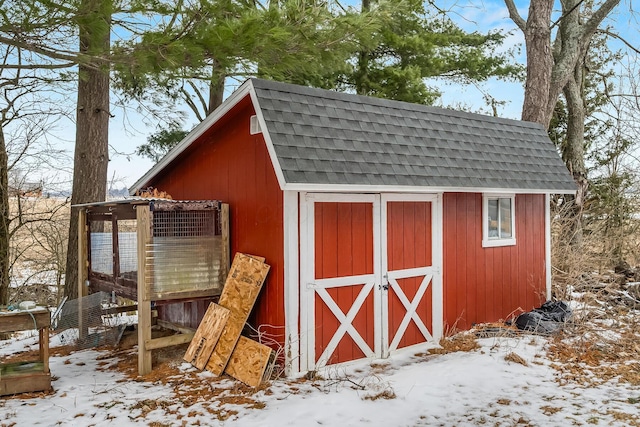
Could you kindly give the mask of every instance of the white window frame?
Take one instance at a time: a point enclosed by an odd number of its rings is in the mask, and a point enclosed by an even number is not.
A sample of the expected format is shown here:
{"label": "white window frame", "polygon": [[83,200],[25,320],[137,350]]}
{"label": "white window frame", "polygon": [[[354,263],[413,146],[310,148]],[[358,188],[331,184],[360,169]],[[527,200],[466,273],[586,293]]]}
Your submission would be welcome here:
{"label": "white window frame", "polygon": [[[505,194],[483,193],[482,216],[482,228],[483,232],[482,247],[493,247],[512,246],[516,245],[515,210],[515,194]],[[511,231],[512,229],[511,237],[507,238],[493,237],[489,238],[488,211],[488,204],[489,200],[500,199],[504,199],[506,198],[510,199],[511,207]]]}

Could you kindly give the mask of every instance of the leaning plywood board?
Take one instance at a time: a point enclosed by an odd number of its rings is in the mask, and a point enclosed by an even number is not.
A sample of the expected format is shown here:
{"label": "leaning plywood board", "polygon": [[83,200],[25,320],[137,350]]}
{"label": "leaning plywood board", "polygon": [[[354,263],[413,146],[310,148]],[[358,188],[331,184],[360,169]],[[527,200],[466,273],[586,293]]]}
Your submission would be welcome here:
{"label": "leaning plywood board", "polygon": [[224,372],[238,380],[252,387],[258,387],[262,381],[267,367],[271,361],[272,350],[267,346],[242,336],[239,339],[226,367]]}
{"label": "leaning plywood board", "polygon": [[219,301],[220,305],[230,310],[230,316],[219,340],[205,368],[216,375],[221,375],[239,338],[245,323],[252,309],[264,281],[269,270],[270,266],[256,258],[237,252],[233,262]]}
{"label": "leaning plywood board", "polygon": [[205,367],[222,333],[230,314],[229,310],[215,303],[211,303],[208,308],[184,356],[184,360],[201,370]]}

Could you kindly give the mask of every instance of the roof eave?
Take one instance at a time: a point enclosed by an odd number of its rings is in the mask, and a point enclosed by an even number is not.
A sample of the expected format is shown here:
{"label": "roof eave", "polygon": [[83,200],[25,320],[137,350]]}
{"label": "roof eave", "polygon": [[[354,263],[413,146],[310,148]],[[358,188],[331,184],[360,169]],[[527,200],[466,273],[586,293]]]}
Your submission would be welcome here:
{"label": "roof eave", "polygon": [[575,194],[576,189],[570,190],[565,188],[555,189],[537,189],[515,188],[510,188],[468,187],[442,187],[420,186],[403,186],[381,185],[367,185],[363,184],[359,185],[349,184],[320,184],[298,183],[288,183],[284,185],[283,190],[288,191],[311,192],[350,192],[373,193],[444,193],[453,192],[476,193],[503,193],[526,194]]}

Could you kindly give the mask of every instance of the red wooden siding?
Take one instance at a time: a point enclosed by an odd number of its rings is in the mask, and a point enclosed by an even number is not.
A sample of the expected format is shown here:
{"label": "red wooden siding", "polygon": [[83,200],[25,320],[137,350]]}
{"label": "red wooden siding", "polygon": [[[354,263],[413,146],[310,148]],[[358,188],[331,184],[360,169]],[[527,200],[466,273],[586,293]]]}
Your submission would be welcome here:
{"label": "red wooden siding", "polygon": [[467,329],[475,323],[496,321],[504,318],[519,308],[527,311],[539,305],[545,299],[545,208],[544,195],[516,195],[515,205],[516,225],[516,246],[482,248],[482,195],[475,193],[445,193],[443,201],[443,264],[444,309],[445,331],[455,325],[459,329]]}
{"label": "red wooden siding", "polygon": [[[314,213],[315,235],[315,279],[321,279],[370,274],[374,273],[373,258],[373,222],[372,213],[373,207],[371,203],[322,202],[315,204]],[[316,358],[322,354],[339,327],[340,323],[321,298],[315,295],[315,346]],[[374,348],[374,333],[373,294],[370,292],[352,323],[353,326],[363,338],[370,348]],[[349,334],[345,334],[327,363],[332,364],[366,357]],[[327,289],[328,293],[340,308],[342,312],[346,315],[364,285],[355,285]]]}
{"label": "red wooden siding", "polygon": [[[388,270],[393,271],[428,266],[432,266],[432,233],[431,202],[388,202],[387,207],[387,238]],[[389,332],[390,340],[394,337],[407,311],[396,294],[390,289],[388,293],[389,305]],[[432,285],[429,286],[416,311],[428,329],[432,331]],[[411,320],[398,346],[400,348],[426,341],[414,322]],[[398,283],[403,290],[408,300],[412,302],[424,277],[420,276],[410,278],[398,279]]]}
{"label": "red wooden siding", "polygon": [[[175,199],[193,200],[206,199],[220,200],[230,204],[231,253],[240,252],[264,256],[271,269],[249,322],[254,326],[267,325],[261,329],[282,344],[284,340],[283,197],[262,136],[249,134],[250,117],[255,111],[247,98],[200,137],[180,159],[165,169],[151,185],[167,192]],[[198,310],[196,326],[205,313]]]}

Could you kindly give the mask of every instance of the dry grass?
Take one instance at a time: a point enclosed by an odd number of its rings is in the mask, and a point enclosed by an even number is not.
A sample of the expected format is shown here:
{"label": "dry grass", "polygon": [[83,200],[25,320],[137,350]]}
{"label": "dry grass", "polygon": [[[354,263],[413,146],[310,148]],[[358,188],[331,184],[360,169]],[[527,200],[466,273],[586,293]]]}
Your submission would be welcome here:
{"label": "dry grass", "polygon": [[521,357],[521,356],[514,352],[509,352],[504,358],[506,361],[520,364],[524,366],[528,366],[528,364],[525,359]]}
{"label": "dry grass", "polygon": [[375,400],[383,399],[387,400],[394,399],[397,397],[394,391],[390,389],[386,389],[386,390],[380,392],[372,395],[367,395],[363,398],[366,400],[377,401]]}
{"label": "dry grass", "polygon": [[115,369],[123,373],[128,378],[122,381],[131,380],[169,386],[173,392],[173,396],[165,401],[141,401],[131,408],[141,410],[137,418],[144,418],[148,412],[161,408],[165,413],[175,415],[175,400],[179,401],[182,408],[188,408],[201,403],[209,415],[222,422],[237,414],[232,408],[234,404],[253,409],[262,409],[266,405],[255,398],[255,394],[259,391],[268,389],[268,385],[263,385],[256,390],[237,381],[229,389],[228,384],[222,385],[229,377],[223,376],[217,378],[203,377],[195,370],[185,372],[179,368],[187,345],[182,345],[158,350],[153,352],[153,369],[151,373],[140,377],[137,372],[137,352],[133,349],[123,349],[111,351],[98,359],[102,361],[98,369],[107,371]]}
{"label": "dry grass", "polygon": [[473,351],[480,348],[475,335],[470,332],[466,332],[462,333],[459,333],[449,337],[442,338],[439,343],[441,348],[428,349],[428,354],[444,354],[461,351],[466,352]]}

